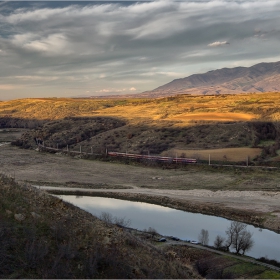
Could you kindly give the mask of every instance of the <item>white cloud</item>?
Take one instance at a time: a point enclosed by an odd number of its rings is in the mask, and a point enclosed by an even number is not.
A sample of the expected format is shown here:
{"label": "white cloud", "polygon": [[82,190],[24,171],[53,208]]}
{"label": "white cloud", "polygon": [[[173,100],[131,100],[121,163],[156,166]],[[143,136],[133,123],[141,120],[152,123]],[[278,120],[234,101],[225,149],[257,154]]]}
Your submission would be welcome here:
{"label": "white cloud", "polygon": [[136,91],[136,88],[132,87],[128,90],[132,91]]}
{"label": "white cloud", "polygon": [[52,34],[48,35],[45,37],[40,37],[40,35],[33,33],[28,33],[30,32],[23,34],[18,34],[14,36],[13,37],[11,41],[15,46],[31,51],[40,52],[43,54],[48,55],[65,55],[70,53],[71,48],[69,48],[68,44],[66,37],[62,34]]}
{"label": "white cloud", "polygon": [[43,38],[36,40],[31,41],[26,43],[24,46],[27,49],[44,53],[49,54],[54,54],[52,55],[58,54],[60,55],[65,54],[63,55],[68,54],[71,52],[69,47],[67,47],[68,43],[66,37],[62,34],[53,34],[49,35],[45,38]]}
{"label": "white cloud", "polygon": [[227,41],[218,41],[208,44],[209,47],[217,47],[227,45],[229,45],[229,42]]}

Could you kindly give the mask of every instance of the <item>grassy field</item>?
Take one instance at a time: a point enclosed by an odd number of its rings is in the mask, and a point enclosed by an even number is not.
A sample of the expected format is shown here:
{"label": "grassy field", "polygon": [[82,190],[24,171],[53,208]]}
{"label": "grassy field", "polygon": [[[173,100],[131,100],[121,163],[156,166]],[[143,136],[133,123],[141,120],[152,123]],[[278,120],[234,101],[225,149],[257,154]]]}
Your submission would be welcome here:
{"label": "grassy field", "polygon": [[182,261],[187,260],[191,261],[194,266],[196,266],[201,275],[207,279],[268,279],[280,279],[280,272],[274,271],[263,266],[261,266],[249,262],[245,262],[231,257],[221,255],[211,252],[192,248],[185,246],[172,246],[166,248],[167,252],[172,252],[175,256],[180,258]]}
{"label": "grassy field", "polygon": [[233,162],[239,162],[241,161],[246,162],[248,157],[250,158],[248,159],[253,159],[260,155],[262,150],[259,148],[252,148],[245,147],[241,148],[228,148],[218,149],[196,150],[188,150],[172,149],[168,151],[163,153],[163,155],[182,156],[182,155],[189,158],[195,158],[200,160],[204,160],[208,161],[209,159],[209,154],[210,156],[210,160],[228,162],[226,161]]}
{"label": "grassy field", "polygon": [[253,119],[255,119],[259,116],[253,114],[239,113],[227,113],[229,112],[221,113],[211,113],[205,112],[207,113],[195,113],[197,114],[190,113],[180,114],[170,118],[171,120],[190,121],[208,121],[225,122],[244,121],[249,121]]}
{"label": "grassy field", "polygon": [[136,122],[146,119],[150,121],[155,120],[163,120],[167,121],[177,119],[186,124],[195,119],[201,121],[207,120],[220,121],[245,121],[253,119],[278,121],[280,118],[279,110],[280,106],[280,93],[261,93],[259,94],[221,95],[211,96],[201,96],[179,95],[174,97],[170,97],[154,99],[71,99],[64,98],[34,99],[23,99],[0,102],[0,117],[7,117],[42,120],[48,120],[61,119],[66,117],[81,116],[112,116],[129,120]]}

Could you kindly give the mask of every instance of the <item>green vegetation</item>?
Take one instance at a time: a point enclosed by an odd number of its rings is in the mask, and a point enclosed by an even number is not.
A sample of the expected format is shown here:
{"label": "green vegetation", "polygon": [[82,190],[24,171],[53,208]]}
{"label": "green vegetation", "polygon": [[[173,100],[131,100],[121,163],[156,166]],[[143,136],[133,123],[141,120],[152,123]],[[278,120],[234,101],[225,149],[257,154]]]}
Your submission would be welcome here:
{"label": "green vegetation", "polygon": [[168,252],[172,252],[174,257],[178,257],[183,260],[189,259],[193,265],[197,268],[198,272],[204,277],[209,279],[256,279],[269,279],[271,278],[276,279],[280,279],[280,272],[274,271],[264,266],[262,266],[249,262],[237,259],[233,257],[226,256],[203,250],[192,248],[185,246],[172,246],[165,249]]}
{"label": "green vegetation", "polygon": [[[256,265],[258,264],[254,264],[247,262],[240,262],[225,269],[225,272],[230,273],[236,276],[236,278],[255,278],[257,274],[258,275],[265,272],[266,271],[270,272],[273,270],[270,270],[262,266]],[[279,275],[277,276],[280,277],[280,273],[279,272],[275,273]]]}
{"label": "green vegetation", "polygon": [[260,274],[255,276],[256,279],[280,279],[280,275],[279,272],[274,271],[270,270],[267,270],[265,271]]}

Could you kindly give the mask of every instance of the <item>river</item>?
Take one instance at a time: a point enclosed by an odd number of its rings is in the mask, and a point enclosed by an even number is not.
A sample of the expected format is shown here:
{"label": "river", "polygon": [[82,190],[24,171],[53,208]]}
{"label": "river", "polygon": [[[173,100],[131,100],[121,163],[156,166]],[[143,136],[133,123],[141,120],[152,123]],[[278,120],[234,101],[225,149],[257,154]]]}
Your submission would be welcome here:
{"label": "river", "polygon": [[[217,235],[226,237],[225,230],[230,226],[231,221],[223,218],[195,213],[186,212],[170,208],[157,205],[140,202],[135,202],[110,198],[85,196],[65,195],[59,195],[59,197],[96,216],[100,216],[101,212],[107,212],[117,217],[129,219],[131,222],[130,227],[142,230],[150,227],[154,228],[161,234],[167,236],[175,236],[183,240],[197,240],[202,228],[209,231],[209,245],[212,245]],[[247,225],[247,229],[253,234],[254,245],[252,249],[245,254],[255,258],[264,257],[280,261],[280,235],[272,231],[255,227],[251,225]]]}

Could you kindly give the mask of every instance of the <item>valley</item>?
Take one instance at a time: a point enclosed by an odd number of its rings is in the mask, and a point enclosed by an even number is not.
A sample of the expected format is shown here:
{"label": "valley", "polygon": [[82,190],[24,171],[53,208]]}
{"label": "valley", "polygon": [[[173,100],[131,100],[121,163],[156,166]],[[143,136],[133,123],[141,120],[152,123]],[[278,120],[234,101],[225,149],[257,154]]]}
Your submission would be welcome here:
{"label": "valley", "polygon": [[[111,99],[105,100],[77,99],[34,99],[16,100],[0,103],[0,159],[1,173],[14,182],[31,189],[36,185],[41,196],[45,193],[84,195],[107,197],[151,203],[191,212],[208,214],[248,223],[258,227],[279,231],[280,221],[279,194],[280,190],[279,155],[280,148],[279,133],[279,93],[216,96],[195,96],[182,95],[173,97],[154,99]],[[180,165],[106,157],[106,150],[112,151],[178,157],[191,157],[197,160],[196,164]],[[38,141],[53,149],[50,153],[37,148]],[[4,206],[0,214],[7,219],[11,206]],[[16,212],[25,211],[24,202],[21,207],[13,206]],[[190,276],[200,277],[190,271]],[[211,155],[211,165],[207,164]],[[172,248],[177,252],[183,249]],[[258,272],[254,269],[252,273],[267,273]],[[100,226],[102,232],[107,230]],[[44,211],[39,207],[37,211]]]}

